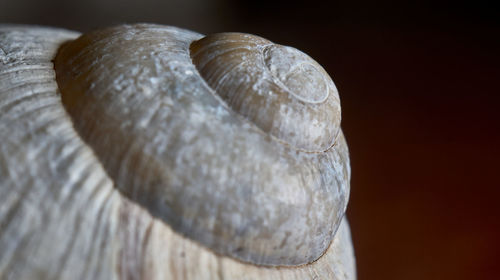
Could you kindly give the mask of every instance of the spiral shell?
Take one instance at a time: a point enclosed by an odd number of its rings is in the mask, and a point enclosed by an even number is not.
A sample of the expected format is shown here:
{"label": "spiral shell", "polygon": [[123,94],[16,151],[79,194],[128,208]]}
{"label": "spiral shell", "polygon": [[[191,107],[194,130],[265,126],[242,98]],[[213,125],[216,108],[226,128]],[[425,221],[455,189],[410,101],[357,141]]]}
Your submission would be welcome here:
{"label": "spiral shell", "polygon": [[[299,51],[272,43],[259,37],[234,33],[203,36],[193,32],[172,27],[140,24],[114,27],[85,34],[75,39],[76,33],[58,30],[11,27],[0,27],[4,68],[0,68],[1,141],[0,162],[0,191],[14,192],[5,197],[0,192],[0,201],[9,212],[0,212],[0,217],[46,217],[47,224],[30,227],[7,222],[0,227],[0,253],[0,272],[9,271],[8,254],[42,254],[28,245],[35,241],[48,246],[55,242],[54,236],[71,232],[71,238],[61,237],[66,243],[52,253],[66,263],[61,269],[31,262],[25,264],[34,274],[34,267],[44,271],[46,278],[61,278],[71,271],[80,271],[87,278],[109,279],[113,271],[119,271],[119,278],[157,278],[162,264],[170,263],[165,270],[175,279],[198,279],[207,273],[236,279],[248,275],[265,279],[313,278],[314,274],[342,279],[341,273],[354,276],[348,226],[342,222],[348,198],[350,170],[347,147],[340,128],[340,108],[338,94],[333,83],[321,66]],[[19,53],[15,55],[3,46],[18,35]],[[20,227],[30,229],[16,245],[8,245]],[[260,268],[253,265],[276,266],[293,266],[313,262],[310,267],[287,269]],[[31,204],[22,199],[29,195],[42,206],[40,213],[33,212]],[[201,267],[190,267],[188,275],[175,270],[190,263],[201,263]],[[331,262],[340,262],[347,271],[336,271]],[[30,170],[28,178],[20,180],[19,170]],[[249,263],[244,265],[222,255]],[[19,79],[18,85],[3,82]],[[92,258],[103,258],[101,263],[92,262]],[[34,75],[39,64],[45,67]],[[179,263],[177,254],[186,259]],[[32,59],[22,53],[33,53]],[[44,228],[51,234],[41,234]],[[31,63],[37,67],[23,67]]]}
{"label": "spiral shell", "polygon": [[333,146],[339,132],[340,122],[340,105],[337,91],[333,82],[320,65],[303,53],[293,48],[274,44],[267,40],[253,35],[234,33],[223,33],[209,35],[193,42],[190,46],[192,60],[200,74],[219,96],[235,111],[244,116],[263,131],[280,141],[294,148],[312,152],[323,152]]}

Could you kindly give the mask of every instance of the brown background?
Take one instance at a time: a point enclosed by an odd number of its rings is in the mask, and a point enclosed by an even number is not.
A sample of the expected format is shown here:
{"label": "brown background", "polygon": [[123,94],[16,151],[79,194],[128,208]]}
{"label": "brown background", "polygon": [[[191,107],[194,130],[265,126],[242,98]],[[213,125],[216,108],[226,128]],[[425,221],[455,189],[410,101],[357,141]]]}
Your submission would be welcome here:
{"label": "brown background", "polygon": [[279,43],[294,46],[309,54],[325,67],[336,83],[341,95],[343,112],[343,125],[350,147],[353,173],[351,199],[348,211],[357,258],[359,279],[499,279],[500,243],[498,160],[500,156],[499,110],[500,44],[499,15],[487,1],[336,1],[227,1],[180,0],[170,1],[90,0],[78,2],[65,1],[0,0],[0,21],[50,25],[85,31],[113,24],[137,22],[150,22],[174,25],[206,33],[226,31],[239,31],[257,34]]}

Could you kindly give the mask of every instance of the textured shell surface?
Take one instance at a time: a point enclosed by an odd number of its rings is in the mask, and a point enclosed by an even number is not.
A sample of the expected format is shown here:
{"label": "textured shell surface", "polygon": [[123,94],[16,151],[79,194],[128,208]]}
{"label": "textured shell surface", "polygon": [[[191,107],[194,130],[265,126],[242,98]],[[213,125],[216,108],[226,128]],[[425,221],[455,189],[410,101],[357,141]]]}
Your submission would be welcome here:
{"label": "textured shell surface", "polygon": [[312,59],[303,53],[293,48],[275,44],[265,39],[252,35],[236,33],[220,33],[206,36],[192,43],[190,47],[192,59],[196,67],[207,82],[229,105],[233,110],[241,114],[251,121],[262,130],[278,140],[295,148],[313,152],[324,152],[334,145],[340,127],[340,103],[335,85],[323,68]]}
{"label": "textured shell surface", "polygon": [[16,26],[0,26],[0,258],[0,279],[71,279],[76,274],[81,279],[133,278],[138,279],[354,279],[354,262],[348,226],[343,218],[349,194],[350,167],[347,147],[340,126],[340,104],[335,86],[322,67],[301,52],[255,36],[231,33],[205,36],[179,28],[145,24],[112,27],[82,35],[65,30]]}
{"label": "textured shell surface", "polygon": [[[296,265],[314,261],[326,251],[344,214],[348,192],[348,169],[347,150],[343,136],[334,139],[339,143],[324,152],[313,153],[301,151],[277,141],[252,121],[229,107],[217,92],[236,90],[247,91],[239,84],[230,83],[231,78],[222,73],[224,81],[229,81],[226,88],[212,89],[192,62],[189,48],[201,35],[177,29],[147,26],[132,26],[106,29],[84,35],[62,47],[55,60],[56,77],[62,93],[62,100],[83,139],[93,148],[110,175],[123,193],[169,223],[173,228],[222,254],[227,254],[242,260],[265,265]],[[251,93],[228,97],[246,108],[267,109],[266,101],[277,103],[271,95],[262,100],[244,100],[246,96],[260,96],[250,87]],[[311,104],[293,100],[288,108],[294,118],[322,113],[317,107],[324,104]],[[271,123],[286,126],[286,113],[281,124],[278,112]],[[250,69],[245,77],[260,77],[258,71]],[[202,71],[207,76],[221,71],[216,65],[212,71]],[[223,60],[225,53],[221,52],[213,60]],[[265,116],[266,112],[256,111],[256,116]],[[318,113],[307,111],[310,104]],[[258,84],[258,79],[245,84]],[[244,62],[259,59],[249,57]],[[232,70],[228,73],[244,72]],[[291,126],[298,122],[291,120]]]}

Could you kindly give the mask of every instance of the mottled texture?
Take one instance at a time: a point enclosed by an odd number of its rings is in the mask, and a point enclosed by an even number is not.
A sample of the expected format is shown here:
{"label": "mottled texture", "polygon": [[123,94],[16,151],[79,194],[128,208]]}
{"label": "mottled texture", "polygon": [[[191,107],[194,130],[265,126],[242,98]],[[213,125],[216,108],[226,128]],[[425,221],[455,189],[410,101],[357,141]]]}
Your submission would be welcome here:
{"label": "mottled texture", "polygon": [[[126,197],[120,184],[126,181],[109,175],[109,168],[94,148],[83,140],[62,104],[52,62],[58,48],[63,42],[74,39],[79,34],[63,30],[34,27],[0,26],[0,279],[232,279],[355,279],[354,260],[348,225],[344,218],[332,243],[324,255],[313,263],[297,267],[267,268],[239,262],[229,257],[218,255],[196,242],[179,234],[175,228],[134,195]],[[154,162],[147,162],[140,153],[148,154],[148,150],[134,149],[129,136],[118,139],[99,126],[107,123],[104,118],[102,124],[96,124],[92,137],[101,138],[103,142],[110,141],[115,145],[132,149],[135,157],[123,162],[122,176],[127,172],[135,173],[135,180],[145,180],[157,172]],[[332,161],[338,156],[347,161],[347,147],[343,143],[338,152],[324,158]],[[126,128],[134,118],[120,120]],[[335,167],[345,171],[349,177],[348,165]],[[114,147],[108,146],[111,154]],[[131,103],[131,109],[137,104]]]}
{"label": "mottled texture", "polygon": [[[176,28],[150,25],[132,25],[115,27],[87,34],[64,46],[56,56],[55,67],[63,101],[81,136],[94,150],[120,191],[149,210],[156,216],[168,222],[174,229],[220,253],[253,263],[264,265],[297,265],[312,262],[319,258],[329,246],[344,214],[349,192],[349,163],[346,144],[342,135],[335,139],[338,143],[325,152],[309,153],[283,145],[253,123],[233,110],[208,86],[191,61],[188,46],[201,35]],[[295,105],[296,116],[307,115],[309,107]],[[261,102],[276,102],[272,97]]]}

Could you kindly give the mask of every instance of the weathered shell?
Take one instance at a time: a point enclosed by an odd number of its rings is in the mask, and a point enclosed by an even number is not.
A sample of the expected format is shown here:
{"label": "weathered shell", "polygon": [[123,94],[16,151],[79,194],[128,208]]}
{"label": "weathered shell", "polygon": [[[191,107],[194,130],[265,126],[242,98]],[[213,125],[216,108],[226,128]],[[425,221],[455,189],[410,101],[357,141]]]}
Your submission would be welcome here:
{"label": "weathered shell", "polygon": [[[62,43],[76,38],[79,34],[63,30],[32,27],[0,26],[0,279],[354,279],[354,261],[347,222],[341,222],[348,194],[349,163],[344,138],[340,133],[335,146],[324,153],[307,153],[276,141],[262,129],[228,108],[201,78],[192,79],[196,69],[175,61],[166,52],[172,46],[190,47],[186,40],[197,40],[201,35],[174,28],[146,25],[135,25],[115,28],[85,36],[67,45],[65,52],[75,47],[80,52],[62,61],[64,71],[55,66],[62,88],[71,84],[71,90],[63,94],[64,104],[72,116],[65,111],[51,62]],[[339,223],[340,227],[331,245],[323,256],[309,265],[290,268],[267,268],[238,262],[231,258],[215,254],[197,243],[202,243],[215,251],[247,261],[272,265],[281,262],[298,263],[304,250],[293,250],[291,237],[306,236],[312,228],[327,238],[323,242],[328,246]],[[284,213],[308,215],[297,208],[305,206],[320,211],[299,219],[299,224],[318,223],[313,227],[293,230],[281,251],[263,247],[283,240],[281,226],[264,224],[266,216],[262,208],[271,207],[278,217]],[[222,164],[226,159],[255,173],[254,178]],[[282,184],[259,188],[260,176]],[[313,183],[311,188],[301,191],[297,179]],[[229,187],[217,185],[220,176],[230,183]],[[203,89],[197,90],[188,86],[190,80]],[[168,82],[171,77],[179,77],[184,82]],[[249,228],[235,233],[246,221]],[[167,50],[151,43],[160,40]],[[284,184],[289,190],[275,195]],[[136,60],[130,59],[129,54],[142,55]],[[265,157],[261,163],[252,153]],[[143,38],[142,51],[136,37]],[[196,182],[203,183],[197,187],[186,183]],[[189,128],[197,129],[188,138]],[[313,203],[304,202],[306,197],[313,199]],[[244,250],[230,251],[241,245]],[[147,73],[159,66],[160,71]],[[324,223],[313,219],[326,218]],[[189,52],[179,55],[183,60]],[[176,174],[180,170],[192,173]],[[321,185],[317,181],[333,182]],[[264,231],[252,227],[264,226]],[[290,227],[288,219],[283,225]]]}
{"label": "weathered shell", "polygon": [[292,147],[312,152],[323,152],[333,146],[340,129],[340,104],[337,90],[332,80],[319,64],[303,53],[293,48],[275,44],[265,39],[252,35],[236,33],[221,33],[206,36],[190,45],[191,57],[197,69],[205,80],[224,101],[235,111],[249,119],[260,129]]}
{"label": "weathered shell", "polygon": [[[62,93],[62,100],[82,138],[91,146],[116,185],[124,194],[164,220],[176,230],[219,253],[260,265],[297,265],[315,261],[325,252],[332,240],[345,211],[349,188],[348,180],[349,164],[346,145],[342,135],[336,138],[337,131],[331,133],[325,147],[332,146],[331,141],[336,140],[337,144],[324,152],[304,152],[276,141],[258,124],[253,123],[254,117],[247,118],[230,109],[225,101],[208,85],[192,62],[189,47],[202,37],[196,33],[169,27],[142,25],[113,27],[86,34],[62,47],[55,60],[57,80]],[[298,120],[301,116],[313,118],[317,115],[319,120],[327,124],[329,119],[320,119],[331,106],[321,104],[299,104],[284,92],[279,97],[292,113],[291,122],[305,124]],[[265,96],[256,105],[254,100],[231,106],[255,108],[272,108],[277,101],[271,96]],[[281,127],[287,124],[287,114],[283,113],[283,120],[271,121]],[[232,90],[230,83],[220,90],[227,92]],[[246,99],[245,94],[241,92],[238,97],[228,99]],[[326,98],[325,102],[335,103],[339,99]],[[205,76],[211,76],[210,71],[203,70]],[[267,112],[257,111],[258,118]],[[236,82],[235,91],[243,87]],[[214,65],[214,73],[220,69]],[[248,95],[259,96],[251,91]],[[265,82],[249,81],[256,84]]]}

